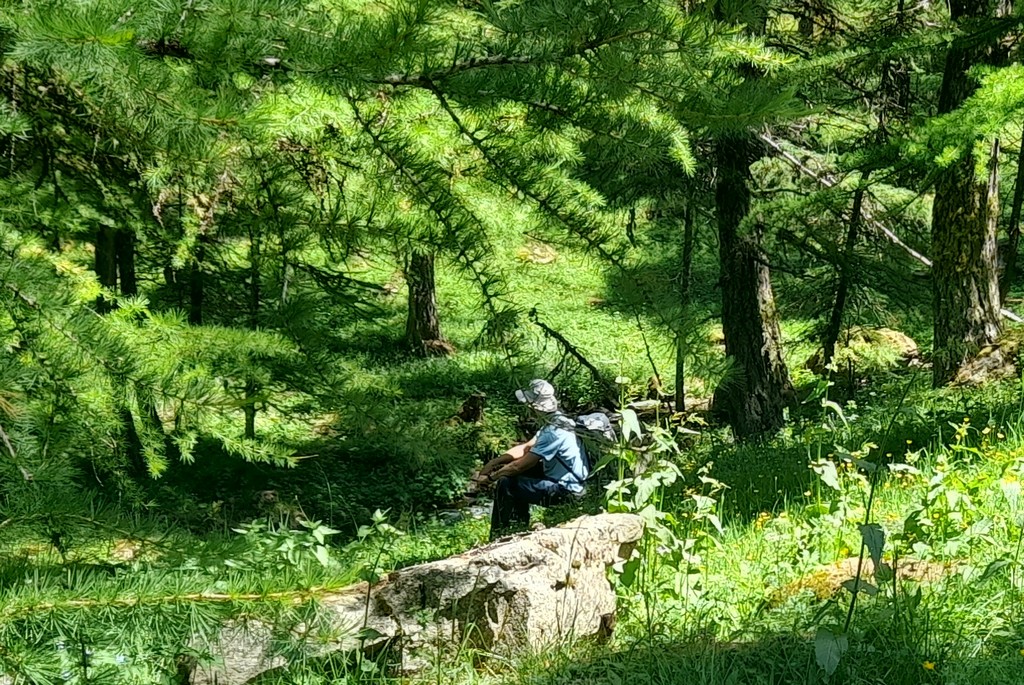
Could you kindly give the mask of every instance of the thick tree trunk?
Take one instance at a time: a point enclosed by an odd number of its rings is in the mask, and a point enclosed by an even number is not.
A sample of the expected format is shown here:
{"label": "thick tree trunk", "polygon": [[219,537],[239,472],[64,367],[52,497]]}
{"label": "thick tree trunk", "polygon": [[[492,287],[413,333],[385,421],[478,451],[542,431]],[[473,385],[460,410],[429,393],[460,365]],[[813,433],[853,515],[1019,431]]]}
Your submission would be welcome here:
{"label": "thick tree trunk", "polygon": [[118,230],[115,235],[115,245],[118,277],[121,295],[136,296],[138,291],[135,261],[135,235],[131,231],[123,230]]}
{"label": "thick tree trunk", "polygon": [[[938,173],[932,219],[933,299],[934,324],[933,347],[933,384],[940,387],[952,380],[965,362],[974,357],[981,348],[995,341],[1000,331],[1000,307],[997,262],[996,223],[998,212],[997,161],[998,145],[993,148],[993,161],[987,181],[976,179],[973,146],[969,145],[960,159]],[[939,114],[954,111],[977,87],[976,81],[968,75],[970,67],[994,59],[987,48],[956,40],[948,50],[939,100]],[[991,10],[986,0],[950,0],[952,20],[985,18]]]}
{"label": "thick tree trunk", "polygon": [[[112,291],[117,288],[117,259],[114,229],[104,226],[99,226],[96,231],[94,247],[94,268],[100,283],[103,287]],[[113,303],[101,294],[96,303],[97,310],[101,312],[109,311]]]}
{"label": "thick tree trunk", "polygon": [[990,186],[996,175],[994,164],[989,184],[975,179],[974,156],[968,153],[954,165],[942,171],[937,182],[932,222],[933,292],[934,326],[933,359],[933,382],[937,387],[952,380],[961,366],[976,355],[981,348],[996,341],[1000,331],[1000,306],[996,262],[997,252],[995,222],[997,195]]}
{"label": "thick tree trunk", "polygon": [[1007,235],[1008,239],[1003,260],[1004,267],[1000,284],[1000,292],[1001,300],[1005,298],[1016,279],[1017,265],[1021,233],[1021,212],[1024,201],[1024,133],[1022,139],[1018,159],[1009,223],[1007,229]]}
{"label": "thick tree trunk", "polygon": [[836,295],[828,324],[823,337],[823,346],[822,367],[827,368],[834,356],[837,343],[840,335],[845,308],[853,278],[852,260],[861,222],[863,200],[867,178],[866,173],[854,195],[850,224],[845,242],[842,260],[840,264]]}
{"label": "thick tree trunk", "polygon": [[409,259],[405,272],[408,289],[408,310],[406,328],[406,341],[413,349],[423,353],[445,353],[447,346],[441,333],[436,298],[434,255],[414,250]]}
{"label": "thick tree trunk", "polygon": [[[680,308],[684,315],[682,321],[686,321],[685,313],[689,310],[690,302],[690,287],[695,230],[695,215],[692,198],[684,209],[684,225],[680,275]],[[685,411],[685,332],[679,329],[676,336],[675,395],[675,411]]]}
{"label": "thick tree trunk", "polygon": [[749,167],[754,148],[752,135],[734,139],[719,139],[716,143],[717,169],[718,177],[715,196],[719,234],[720,272],[722,295],[722,322],[727,357],[732,360],[734,367],[714,392],[715,412],[729,423],[738,439],[747,439],[773,433],[783,426],[783,410],[793,391],[782,356],[780,343],[781,337],[769,273],[761,258],[759,230],[741,235],[741,223],[748,214],[750,204]]}

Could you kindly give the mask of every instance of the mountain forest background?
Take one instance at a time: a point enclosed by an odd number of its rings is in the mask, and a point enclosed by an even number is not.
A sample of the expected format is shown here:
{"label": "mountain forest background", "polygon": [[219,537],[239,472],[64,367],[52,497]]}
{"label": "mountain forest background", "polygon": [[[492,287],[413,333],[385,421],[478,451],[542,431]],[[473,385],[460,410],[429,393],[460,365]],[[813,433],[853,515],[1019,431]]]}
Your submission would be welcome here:
{"label": "mountain forest background", "polygon": [[[0,0],[0,683],[176,683],[192,637],[244,612],[277,611],[273,593],[331,587],[467,549],[485,538],[487,522],[457,507],[472,469],[528,434],[512,392],[537,376],[553,380],[568,410],[637,408],[664,466],[652,527],[687,553],[661,555],[642,589],[620,578],[626,618],[613,645],[583,658],[579,647],[482,670],[461,652],[422,677],[474,682],[618,682],[612,676],[656,682],[1023,682],[1018,485],[1024,466],[1019,353],[1024,302],[1019,254],[1024,194],[1024,74],[1020,59],[1023,14],[1011,1],[799,0],[310,0]],[[882,510],[890,552],[961,569],[917,595],[823,595],[802,581],[823,564],[876,549],[865,529]],[[398,678],[378,669],[296,660],[281,683]],[[835,664],[814,632],[837,626]],[[619,477],[645,470],[626,458]]]}

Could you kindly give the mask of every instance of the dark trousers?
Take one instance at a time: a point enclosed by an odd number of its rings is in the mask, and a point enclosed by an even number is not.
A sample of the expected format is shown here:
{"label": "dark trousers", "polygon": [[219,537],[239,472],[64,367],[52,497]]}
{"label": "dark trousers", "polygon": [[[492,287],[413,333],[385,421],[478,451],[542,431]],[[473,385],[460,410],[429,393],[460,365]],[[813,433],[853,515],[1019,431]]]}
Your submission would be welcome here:
{"label": "dark trousers", "polygon": [[524,530],[529,524],[530,505],[553,506],[564,502],[576,496],[554,481],[522,475],[511,477],[504,477],[498,480],[495,486],[490,529],[490,541],[516,530]]}

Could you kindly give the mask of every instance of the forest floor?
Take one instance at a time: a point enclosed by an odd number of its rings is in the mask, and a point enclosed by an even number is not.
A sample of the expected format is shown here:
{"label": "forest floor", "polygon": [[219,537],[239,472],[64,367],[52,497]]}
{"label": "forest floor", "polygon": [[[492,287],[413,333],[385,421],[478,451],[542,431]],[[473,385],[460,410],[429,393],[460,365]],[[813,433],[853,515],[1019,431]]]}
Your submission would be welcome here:
{"label": "forest floor", "polygon": [[[441,683],[711,683],[1024,683],[1024,500],[1024,407],[1018,380],[933,392],[927,370],[908,367],[889,352],[867,350],[828,388],[802,366],[812,352],[811,324],[792,316],[784,328],[787,357],[803,400],[780,435],[764,444],[736,446],[723,428],[704,426],[698,416],[686,423],[680,452],[661,455],[682,473],[679,482],[652,495],[669,520],[668,540],[650,544],[643,573],[617,579],[621,618],[611,644],[574,644],[512,661],[485,658],[457,646],[412,681]],[[410,359],[399,350],[405,303],[398,295],[385,295],[376,321],[337,329],[338,360],[352,369],[353,399],[337,416],[294,421],[317,430],[307,459],[289,472],[254,466],[204,479],[185,469],[187,480],[168,479],[160,501],[180,501],[187,526],[170,516],[145,515],[117,529],[6,535],[0,586],[0,626],[12,616],[72,602],[84,592],[109,598],[175,592],[180,596],[214,587],[241,596],[305,586],[335,587],[388,570],[460,552],[486,540],[487,517],[448,510],[473,465],[521,437],[512,390],[557,366],[562,350],[524,321],[525,352],[515,359],[473,345],[480,331],[479,305],[456,274],[443,269],[438,284],[444,330],[459,352],[451,358]],[[624,396],[642,395],[654,368],[671,377],[675,344],[651,309],[640,308],[626,286],[578,256],[529,243],[503,245],[518,302],[565,336],[611,377],[619,376]],[[692,337],[691,395],[706,395],[724,370],[713,326],[701,323]],[[378,671],[326,672],[313,670],[283,679],[287,683],[380,682],[389,678]],[[897,573],[866,574],[854,609],[844,581],[873,550]],[[144,631],[135,655],[109,648],[111,682],[158,682],[115,675],[134,665],[145,675]],[[572,403],[590,403],[588,371],[563,367],[557,384]],[[483,423],[466,426],[452,419],[465,399],[478,390],[489,395]],[[278,534],[261,525],[237,528],[247,515],[294,523],[297,511],[323,523]],[[403,535],[377,525],[362,541],[345,544],[378,506]],[[872,322],[907,329],[924,350],[929,342],[908,316],[904,326],[890,317]],[[378,263],[363,275],[386,284],[397,277]],[[714,286],[706,277],[697,292],[709,308]],[[290,417],[267,415],[258,428],[270,431]],[[342,542],[325,547],[328,563],[314,563],[325,536]],[[657,265],[642,265],[652,283],[666,282]],[[30,589],[14,585],[34,573]],[[570,512],[546,514],[548,524]],[[673,544],[687,550],[673,559]],[[105,565],[117,573],[91,572]]]}

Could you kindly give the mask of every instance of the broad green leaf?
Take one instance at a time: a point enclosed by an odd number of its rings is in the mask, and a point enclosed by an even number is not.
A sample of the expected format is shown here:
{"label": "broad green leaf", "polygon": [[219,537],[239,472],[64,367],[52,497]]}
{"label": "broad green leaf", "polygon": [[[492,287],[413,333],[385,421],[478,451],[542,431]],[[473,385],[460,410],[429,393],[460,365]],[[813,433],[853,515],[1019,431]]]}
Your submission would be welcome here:
{"label": "broad green leaf", "polygon": [[858,581],[852,578],[843,581],[841,585],[852,594],[856,592],[860,592],[870,596],[874,596],[878,594],[878,589],[875,585],[863,580]]}
{"label": "broad green leaf", "polygon": [[624,438],[628,441],[634,436],[638,438],[641,436],[641,427],[636,412],[630,409],[623,409],[621,413],[622,421],[622,430]]}
{"label": "broad green leaf", "polygon": [[818,628],[815,639],[815,654],[818,665],[830,676],[836,671],[842,656],[848,649],[848,640],[846,635],[823,626]]}
{"label": "broad green leaf", "polygon": [[993,561],[986,567],[981,575],[978,579],[978,582],[984,582],[999,574],[1003,569],[1011,565],[1011,561],[1006,559],[1001,558]]}
{"label": "broad green leaf", "polygon": [[833,489],[840,490],[841,488],[838,478],[838,473],[834,462],[823,460],[811,464],[811,468],[818,474],[824,484]]}
{"label": "broad green leaf", "polygon": [[882,552],[885,542],[885,533],[879,524],[875,523],[863,524],[859,526],[860,531],[865,545],[869,551],[875,568],[880,568]]}
{"label": "broad green leaf", "polygon": [[387,635],[371,627],[367,626],[362,628],[357,635],[357,639],[364,641],[376,640],[387,637]]}
{"label": "broad green leaf", "polygon": [[823,400],[822,404],[823,408],[830,409],[838,415],[844,426],[849,426],[843,411],[840,405],[834,401],[830,400]]}

